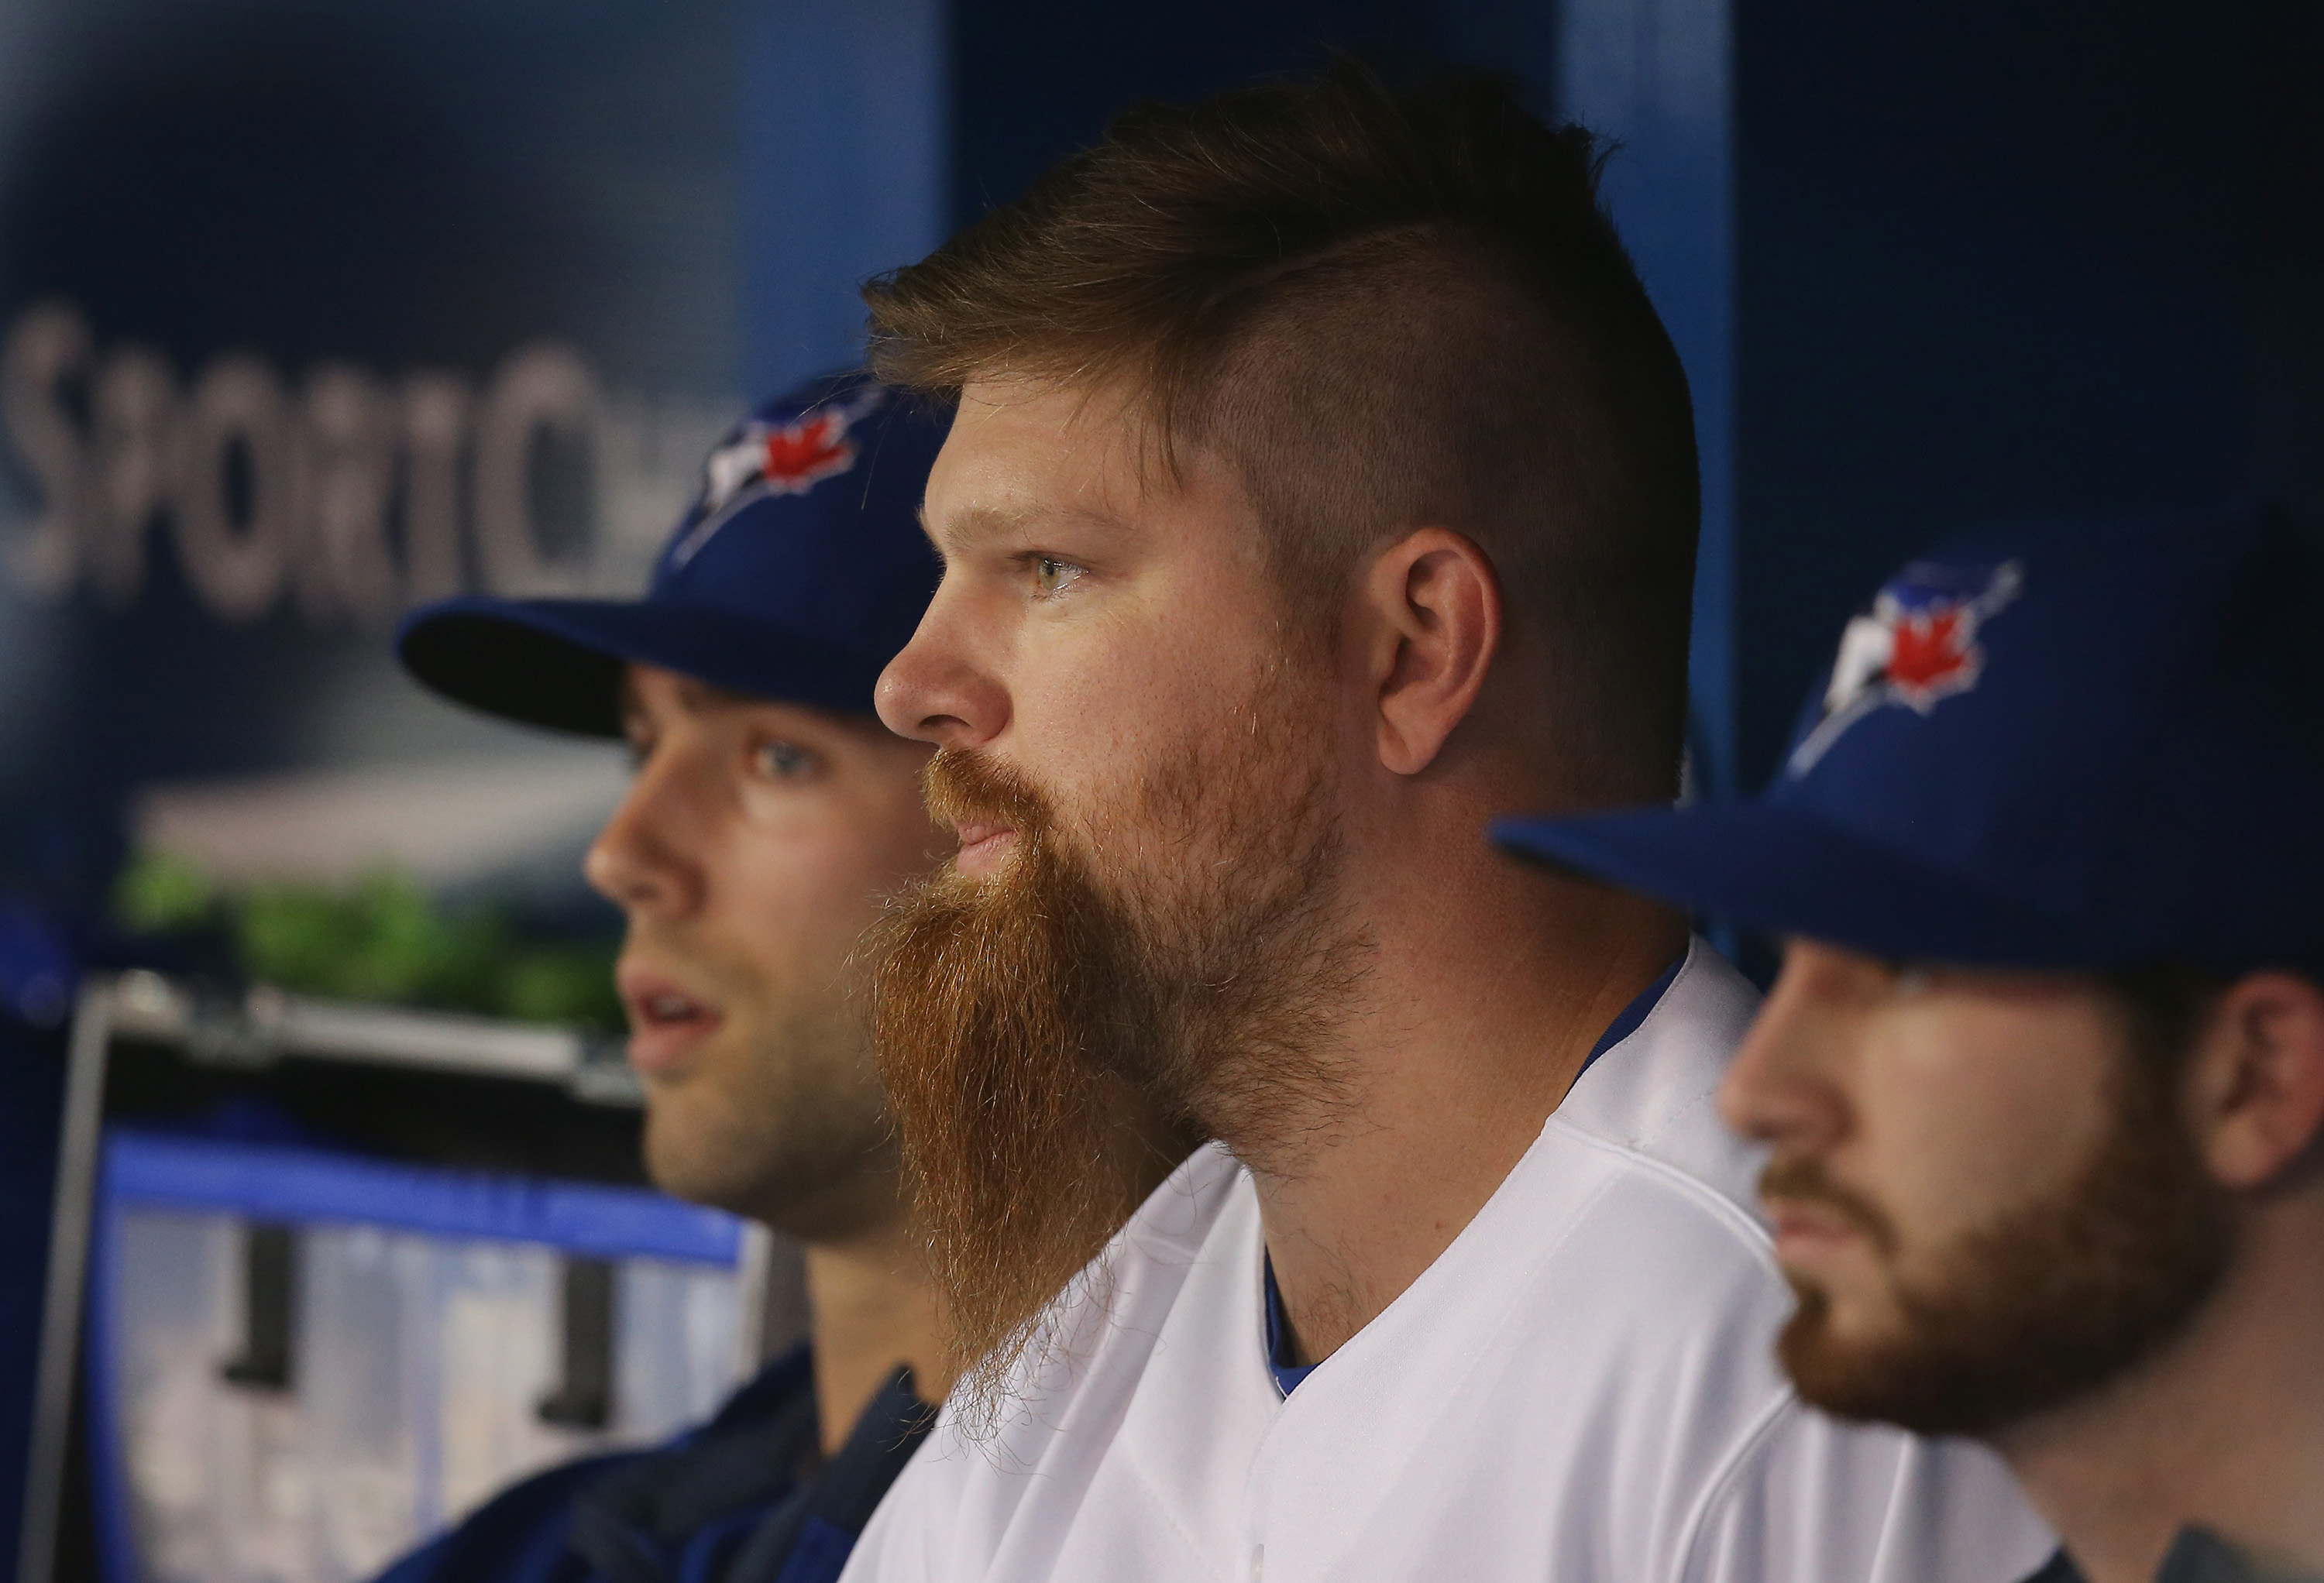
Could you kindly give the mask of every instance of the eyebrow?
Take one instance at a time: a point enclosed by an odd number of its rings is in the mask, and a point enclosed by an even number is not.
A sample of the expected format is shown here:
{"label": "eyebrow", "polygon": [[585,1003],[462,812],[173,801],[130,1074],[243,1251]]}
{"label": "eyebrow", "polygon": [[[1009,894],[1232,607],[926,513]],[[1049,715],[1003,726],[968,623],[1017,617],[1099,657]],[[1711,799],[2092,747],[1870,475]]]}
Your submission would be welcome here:
{"label": "eyebrow", "polygon": [[941,539],[927,521],[924,504],[919,514],[922,530],[940,551],[972,548],[993,539],[1038,535],[1042,527],[1065,525],[1120,535],[1130,531],[1130,525],[1114,514],[1066,509],[1025,511],[992,506],[969,506],[949,519],[945,535]]}
{"label": "eyebrow", "polygon": [[[678,700],[680,709],[692,715],[722,705],[748,705],[781,701],[766,699],[728,688],[681,673],[675,673],[678,683]],[[650,712],[640,695],[633,678],[626,667],[617,686],[616,710],[625,733],[633,724],[650,722]]]}

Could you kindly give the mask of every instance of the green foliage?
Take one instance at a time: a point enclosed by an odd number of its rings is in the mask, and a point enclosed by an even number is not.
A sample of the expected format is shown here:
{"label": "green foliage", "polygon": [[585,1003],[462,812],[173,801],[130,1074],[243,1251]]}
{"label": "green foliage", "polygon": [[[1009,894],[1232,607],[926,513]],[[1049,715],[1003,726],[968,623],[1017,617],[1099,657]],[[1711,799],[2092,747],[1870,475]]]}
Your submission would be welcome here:
{"label": "green foliage", "polygon": [[189,861],[159,851],[140,854],[125,867],[115,888],[115,911],[120,922],[134,932],[144,934],[171,933],[198,927],[208,922],[217,897],[207,875]]}
{"label": "green foliage", "polygon": [[512,951],[499,975],[502,1015],[523,1020],[576,1023],[606,1032],[618,1032],[625,1026],[625,1015],[613,984],[612,949],[572,944],[546,944]]}
{"label": "green foliage", "polygon": [[141,933],[217,932],[230,943],[239,965],[251,979],[292,991],[336,999],[430,1008],[619,1031],[622,1015],[612,982],[613,951],[610,945],[523,938],[501,910],[483,906],[447,909],[411,879],[390,871],[373,872],[345,889],[287,883],[264,883],[242,895],[223,895],[195,866],[164,854],[142,854],[125,870],[115,895],[122,924]]}

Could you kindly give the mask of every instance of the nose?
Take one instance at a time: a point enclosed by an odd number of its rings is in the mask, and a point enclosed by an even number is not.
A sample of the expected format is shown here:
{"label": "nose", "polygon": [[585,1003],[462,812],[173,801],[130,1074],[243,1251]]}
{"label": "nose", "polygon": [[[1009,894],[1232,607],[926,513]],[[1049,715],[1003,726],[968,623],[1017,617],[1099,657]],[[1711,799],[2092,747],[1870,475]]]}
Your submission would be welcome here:
{"label": "nose", "polygon": [[1719,1109],[1735,1132],[1789,1153],[1812,1153],[1829,1147],[1847,1128],[1846,1100],[1819,1060],[1818,1051],[1830,1043],[1834,1031],[1823,1025],[1835,1014],[1816,1003],[1812,947],[1794,944],[1786,949],[1784,968],[1723,1079],[1718,1093]]}
{"label": "nose", "polygon": [[894,733],[944,748],[968,749],[982,746],[1000,735],[1009,722],[1010,709],[1009,692],[987,667],[973,659],[973,621],[942,587],[910,641],[887,665],[875,689],[875,706],[881,721]]}
{"label": "nose", "polygon": [[656,753],[641,766],[624,799],[593,842],[584,860],[584,876],[593,888],[631,914],[666,919],[685,916],[702,906],[705,887],[702,869],[688,854],[682,837],[688,823],[675,806],[678,778],[664,754]]}

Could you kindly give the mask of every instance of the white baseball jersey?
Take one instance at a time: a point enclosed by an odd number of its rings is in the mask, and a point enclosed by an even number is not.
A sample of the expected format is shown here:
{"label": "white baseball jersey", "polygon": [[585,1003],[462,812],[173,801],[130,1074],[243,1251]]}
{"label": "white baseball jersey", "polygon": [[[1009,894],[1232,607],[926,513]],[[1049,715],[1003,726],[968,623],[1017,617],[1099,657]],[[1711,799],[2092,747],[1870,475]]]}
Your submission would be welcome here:
{"label": "white baseball jersey", "polygon": [[1533,1146],[1468,1227],[1409,1289],[1285,1396],[1268,1364],[1259,1205],[1250,1175],[1219,1146],[1200,1150],[1156,1191],[1059,1311],[1066,1344],[1013,1379],[1021,1408],[992,1438],[973,1442],[943,1421],[887,1496],[844,1572],[843,1583],[1143,1583],[1147,1580],[1461,1579],[1461,1583],[2008,1583],[2036,1569],[2055,1546],[1997,1459],[1978,1448],[1838,1423],[1794,1397],[1770,1351],[1793,1303],[1751,1202],[1757,1157],[1719,1123],[1712,1091],[1757,998],[1734,970],[1700,941],[1645,1022],[1586,1070]]}

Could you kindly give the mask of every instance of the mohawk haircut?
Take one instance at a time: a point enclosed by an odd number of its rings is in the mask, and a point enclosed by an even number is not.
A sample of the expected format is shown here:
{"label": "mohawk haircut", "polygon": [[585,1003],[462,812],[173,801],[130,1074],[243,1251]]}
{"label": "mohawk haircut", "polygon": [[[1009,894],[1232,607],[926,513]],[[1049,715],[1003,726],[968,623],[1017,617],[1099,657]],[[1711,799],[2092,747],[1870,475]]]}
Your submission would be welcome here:
{"label": "mohawk haircut", "polygon": [[1491,557],[1503,587],[1513,658],[1537,677],[1564,795],[1580,803],[1668,797],[1677,789],[1699,495],[1691,405],[1683,368],[1597,194],[1601,145],[1582,127],[1545,125],[1499,77],[1446,72],[1402,92],[1344,60],[1316,79],[1250,86],[1189,106],[1141,105],[1117,118],[1100,144],[1062,161],[1017,201],[991,212],[922,261],[868,283],[874,370],[888,382],[945,400],[977,381],[1009,379],[1128,390],[1167,465],[1193,447],[1223,458],[1265,523],[1271,562],[1297,607],[1333,611],[1367,555],[1425,525],[1462,532]]}

